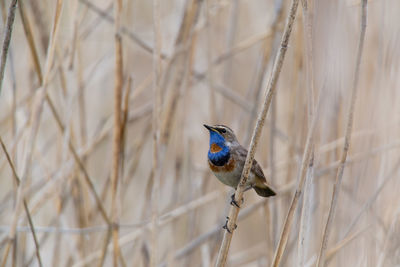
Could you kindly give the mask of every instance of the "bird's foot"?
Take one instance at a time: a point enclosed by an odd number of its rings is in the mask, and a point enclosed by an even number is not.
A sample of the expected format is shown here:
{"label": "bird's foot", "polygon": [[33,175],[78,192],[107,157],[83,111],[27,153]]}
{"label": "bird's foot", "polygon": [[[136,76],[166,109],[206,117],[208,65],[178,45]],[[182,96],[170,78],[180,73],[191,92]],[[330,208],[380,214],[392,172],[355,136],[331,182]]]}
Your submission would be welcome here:
{"label": "bird's foot", "polygon": [[[231,195],[231,200],[230,204],[233,206],[236,206],[237,208],[241,208],[240,207],[236,200],[235,199],[235,193]],[[243,197],[241,202],[243,203],[244,201]]]}
{"label": "bird's foot", "polygon": [[233,230],[235,230],[237,227],[236,223],[233,228],[234,229],[229,229],[228,224],[228,223],[230,219],[229,217],[226,217],[226,222],[224,226],[222,228],[227,230],[227,232],[231,234]]}

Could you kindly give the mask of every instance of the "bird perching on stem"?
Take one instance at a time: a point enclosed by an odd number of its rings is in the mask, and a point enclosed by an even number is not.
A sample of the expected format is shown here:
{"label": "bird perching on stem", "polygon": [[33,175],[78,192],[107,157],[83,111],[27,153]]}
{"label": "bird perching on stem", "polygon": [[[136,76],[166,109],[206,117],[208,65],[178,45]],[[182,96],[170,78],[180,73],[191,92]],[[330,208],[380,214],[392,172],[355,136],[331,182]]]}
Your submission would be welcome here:
{"label": "bird perching on stem", "polygon": [[[241,145],[239,143],[233,131],[229,127],[222,125],[208,126],[210,125],[203,125],[209,130],[210,136],[210,145],[208,153],[208,161],[210,169],[219,180],[224,184],[236,189],[239,183],[248,151]],[[251,169],[246,185],[245,191],[253,188],[259,196],[268,197],[276,195],[274,190],[267,181],[262,170],[262,169],[256,160],[254,160]],[[234,199],[234,195],[232,195],[232,200],[231,204],[239,206]]]}

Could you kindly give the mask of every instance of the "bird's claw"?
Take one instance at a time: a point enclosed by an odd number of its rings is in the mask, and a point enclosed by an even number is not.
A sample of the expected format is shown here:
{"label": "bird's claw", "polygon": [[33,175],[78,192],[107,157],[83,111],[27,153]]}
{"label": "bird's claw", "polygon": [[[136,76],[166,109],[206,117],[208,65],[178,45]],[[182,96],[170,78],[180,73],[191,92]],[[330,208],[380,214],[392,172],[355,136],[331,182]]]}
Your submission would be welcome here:
{"label": "bird's claw", "polygon": [[229,229],[228,225],[228,221],[231,219],[228,217],[226,217],[226,222],[224,226],[222,228],[226,230],[227,230],[227,232],[231,234],[233,230],[235,230],[237,227],[236,223],[233,228],[234,229]]}
{"label": "bird's claw", "polygon": [[[236,200],[235,199],[235,194],[231,195],[231,200],[230,204],[233,206],[236,206],[237,208],[241,208],[240,207]],[[243,202],[243,197],[242,199],[242,204]]]}

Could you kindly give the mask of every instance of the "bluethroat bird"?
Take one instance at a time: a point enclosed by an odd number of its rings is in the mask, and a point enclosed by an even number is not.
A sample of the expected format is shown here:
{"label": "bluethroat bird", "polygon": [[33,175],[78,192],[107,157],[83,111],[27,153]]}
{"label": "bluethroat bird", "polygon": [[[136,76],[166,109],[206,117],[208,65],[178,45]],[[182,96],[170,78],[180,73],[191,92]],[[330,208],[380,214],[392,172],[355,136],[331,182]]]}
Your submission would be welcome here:
{"label": "bluethroat bird", "polygon": [[[210,169],[219,180],[222,183],[236,189],[239,183],[248,151],[241,145],[239,143],[233,131],[229,127],[222,125],[208,126],[210,125],[203,125],[209,130],[210,136],[210,145],[208,153],[208,161]],[[275,191],[271,187],[268,183],[259,164],[254,159],[252,166],[246,185],[245,191],[253,188],[257,194],[263,197],[268,197],[276,195]],[[234,195],[232,195],[232,200],[231,204],[238,205],[234,200]]]}

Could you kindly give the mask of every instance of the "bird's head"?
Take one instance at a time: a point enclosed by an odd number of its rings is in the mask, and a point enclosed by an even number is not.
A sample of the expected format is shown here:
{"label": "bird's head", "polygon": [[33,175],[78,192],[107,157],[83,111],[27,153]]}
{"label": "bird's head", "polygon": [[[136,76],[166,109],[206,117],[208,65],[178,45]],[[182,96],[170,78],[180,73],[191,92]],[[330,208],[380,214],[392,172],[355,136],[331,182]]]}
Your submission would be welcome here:
{"label": "bird's head", "polygon": [[230,146],[238,144],[237,138],[236,137],[233,131],[229,127],[222,125],[217,125],[211,126],[204,124],[204,127],[208,129],[210,134],[210,146],[211,148],[213,144],[215,144],[222,148],[222,147],[226,146],[230,147]]}

